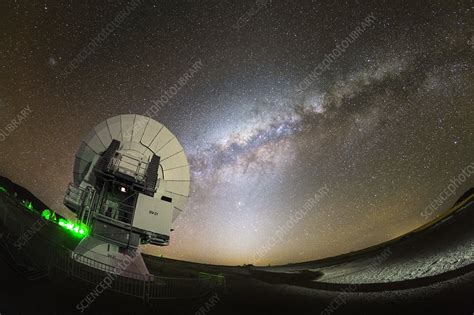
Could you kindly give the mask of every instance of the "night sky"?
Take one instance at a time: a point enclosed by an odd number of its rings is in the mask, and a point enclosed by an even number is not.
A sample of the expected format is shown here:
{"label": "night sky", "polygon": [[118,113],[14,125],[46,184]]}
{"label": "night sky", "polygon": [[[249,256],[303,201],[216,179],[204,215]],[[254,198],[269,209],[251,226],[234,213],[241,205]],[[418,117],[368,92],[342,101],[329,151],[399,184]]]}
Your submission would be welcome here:
{"label": "night sky", "polygon": [[[421,213],[474,158],[473,141],[474,119],[473,101],[474,9],[471,1],[381,1],[371,3],[352,1],[142,1],[125,16],[99,44],[69,72],[65,72],[79,53],[127,7],[127,2],[67,1],[60,5],[56,2],[4,1],[0,4],[0,124],[1,131],[28,105],[32,112],[0,145],[0,173],[29,189],[53,209],[64,213],[63,196],[68,183],[72,181],[74,155],[81,141],[95,125],[112,116],[127,113],[143,114],[199,60],[203,65],[152,118],[166,125],[180,140],[188,155],[192,170],[192,190],[188,208],[178,219],[169,248],[148,247],[148,251],[177,259],[224,264],[281,264],[316,259],[356,250],[394,238],[429,221]],[[256,262],[256,254],[299,209],[324,186],[329,191]],[[326,69],[301,86],[317,66],[370,15],[372,21]],[[474,183],[474,175],[463,182],[435,213],[445,210]]]}

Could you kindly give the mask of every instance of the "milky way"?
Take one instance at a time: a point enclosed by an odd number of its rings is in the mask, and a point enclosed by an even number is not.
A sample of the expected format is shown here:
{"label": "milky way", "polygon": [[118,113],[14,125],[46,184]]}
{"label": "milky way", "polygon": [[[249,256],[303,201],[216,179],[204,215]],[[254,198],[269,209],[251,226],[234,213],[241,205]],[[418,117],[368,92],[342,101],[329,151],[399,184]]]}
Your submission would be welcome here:
{"label": "milky way", "polygon": [[[179,218],[169,248],[148,247],[146,251],[179,259],[222,264],[281,264],[316,259],[353,251],[394,238],[427,222],[422,212],[462,169],[474,161],[472,45],[473,9],[469,1],[448,4],[444,2],[410,3],[336,4],[311,1],[288,5],[274,1],[254,11],[255,2],[239,3],[234,2],[165,4],[149,1],[139,5],[85,58],[65,77],[64,71],[78,55],[126,5],[126,1],[110,5],[68,4],[64,6],[13,4],[2,11],[0,110],[2,128],[27,105],[33,110],[31,116],[0,144],[0,173],[25,186],[53,208],[63,212],[62,197],[68,182],[72,180],[73,157],[82,138],[98,123],[109,117],[124,113],[144,113],[200,59],[203,65],[153,117],[177,135],[187,152],[192,171],[192,192],[188,208]],[[375,18],[355,40],[302,90],[297,88],[341,41],[348,37],[370,14]],[[443,211],[474,183],[474,177],[469,177],[436,211]],[[297,215],[301,218],[275,243],[271,239]],[[308,208],[308,202],[324,186],[329,191]]]}

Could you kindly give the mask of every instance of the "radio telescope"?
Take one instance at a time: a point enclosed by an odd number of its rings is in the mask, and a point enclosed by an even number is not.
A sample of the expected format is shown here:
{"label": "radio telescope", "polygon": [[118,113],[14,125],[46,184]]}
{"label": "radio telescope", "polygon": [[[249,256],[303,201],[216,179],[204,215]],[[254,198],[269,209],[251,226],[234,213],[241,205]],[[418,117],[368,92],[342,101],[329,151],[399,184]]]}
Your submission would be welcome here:
{"label": "radio telescope", "polygon": [[[110,118],[97,125],[82,142],[75,157],[73,183],[69,184],[63,203],[77,215],[77,219],[89,228],[90,234],[79,243],[74,252],[107,265],[115,267],[132,251],[137,249],[141,244],[168,245],[175,220],[185,208],[189,196],[190,176],[189,165],[183,148],[175,136],[162,124],[150,118],[141,115],[127,114]],[[140,254],[128,267],[126,271],[151,276]]]}

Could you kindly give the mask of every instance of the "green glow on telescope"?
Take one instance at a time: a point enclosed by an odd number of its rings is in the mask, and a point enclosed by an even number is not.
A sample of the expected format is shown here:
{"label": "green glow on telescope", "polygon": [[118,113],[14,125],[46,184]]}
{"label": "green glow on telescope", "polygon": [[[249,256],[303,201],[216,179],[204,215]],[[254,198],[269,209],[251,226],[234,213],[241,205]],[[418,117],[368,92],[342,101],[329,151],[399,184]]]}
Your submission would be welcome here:
{"label": "green glow on telescope", "polygon": [[83,224],[79,224],[73,223],[65,219],[61,218],[58,221],[58,225],[59,225],[65,229],[70,231],[74,235],[78,237],[86,237],[89,233],[88,228]]}
{"label": "green glow on telescope", "polygon": [[[71,222],[66,219],[62,218],[57,219],[56,213],[49,209],[45,209],[40,213],[42,218],[46,220],[57,224],[64,229],[69,231],[73,235],[80,238],[83,238],[89,235],[89,230],[87,226],[82,223],[75,223]],[[27,209],[31,211],[35,211],[32,202],[27,200],[23,200],[22,203]],[[0,186],[0,192],[3,192],[7,193],[7,190],[2,186]]]}
{"label": "green glow on telescope", "polygon": [[24,201],[24,203],[25,207],[29,210],[34,211],[34,209],[31,201]]}
{"label": "green glow on telescope", "polygon": [[46,209],[42,211],[41,216],[45,219],[52,222],[56,223],[64,229],[70,231],[74,236],[82,238],[85,237],[89,234],[89,231],[86,225],[71,222],[63,218],[59,218],[59,220],[56,220],[56,217],[55,213],[48,209]]}
{"label": "green glow on telescope", "polygon": [[52,214],[50,210],[49,209],[45,209],[41,214],[41,216],[47,220],[50,220]]}

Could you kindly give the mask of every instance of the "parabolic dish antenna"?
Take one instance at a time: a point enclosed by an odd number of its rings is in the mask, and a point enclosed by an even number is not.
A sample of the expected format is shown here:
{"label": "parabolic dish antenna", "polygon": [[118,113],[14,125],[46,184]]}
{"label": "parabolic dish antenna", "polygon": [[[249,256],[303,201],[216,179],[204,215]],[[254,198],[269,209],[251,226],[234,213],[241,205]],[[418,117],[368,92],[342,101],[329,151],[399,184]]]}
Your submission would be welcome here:
{"label": "parabolic dish antenna", "polygon": [[[131,248],[136,248],[141,244],[149,243],[163,246],[168,245],[173,223],[186,206],[189,194],[190,182],[190,168],[183,148],[176,137],[162,124],[150,118],[141,115],[127,114],[110,118],[97,125],[82,142],[75,158],[74,169],[74,183],[69,185],[64,201],[65,205],[77,214],[79,220],[90,228],[91,234],[82,241],[75,252],[112,265],[114,260]],[[145,265],[134,268],[143,273],[147,273]]]}

